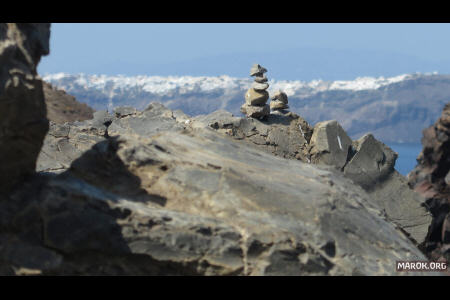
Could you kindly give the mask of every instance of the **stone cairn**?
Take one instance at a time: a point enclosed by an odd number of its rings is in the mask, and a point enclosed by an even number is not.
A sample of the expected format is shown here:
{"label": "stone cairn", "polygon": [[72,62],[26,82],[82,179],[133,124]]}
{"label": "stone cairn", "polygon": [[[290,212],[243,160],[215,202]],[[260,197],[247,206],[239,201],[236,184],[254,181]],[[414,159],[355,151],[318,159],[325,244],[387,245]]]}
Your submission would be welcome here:
{"label": "stone cairn", "polygon": [[281,111],[289,108],[288,103],[288,98],[286,94],[280,90],[279,90],[272,96],[271,100],[272,100],[270,103],[270,109],[273,111]]}
{"label": "stone cairn", "polygon": [[254,82],[249,90],[245,93],[245,103],[241,107],[241,112],[245,114],[248,117],[262,119],[270,114],[270,107],[266,103],[269,98],[269,93],[266,91],[269,86],[267,77],[263,74],[267,72],[267,69],[263,67],[258,64],[254,64],[250,71],[250,76],[254,76]]}

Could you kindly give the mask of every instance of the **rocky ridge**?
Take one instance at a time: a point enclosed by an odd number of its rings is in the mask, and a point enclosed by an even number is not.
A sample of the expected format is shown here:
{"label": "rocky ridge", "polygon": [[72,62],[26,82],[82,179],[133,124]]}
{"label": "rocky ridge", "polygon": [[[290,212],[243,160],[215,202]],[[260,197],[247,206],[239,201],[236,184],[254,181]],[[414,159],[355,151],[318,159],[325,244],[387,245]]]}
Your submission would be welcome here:
{"label": "rocky ridge", "polygon": [[[111,208],[123,205],[130,211],[117,220],[121,224],[119,237],[128,248],[123,251],[150,257],[164,266],[159,269],[142,264],[138,272],[157,274],[239,274],[243,275],[372,274],[394,274],[396,255],[425,259],[399,227],[392,224],[383,209],[362,189],[353,184],[332,167],[320,167],[298,161],[287,148],[265,148],[242,136],[232,136],[233,124],[243,132],[259,130],[272,130],[271,126],[285,128],[284,122],[290,124],[285,133],[273,133],[276,143],[288,132],[295,134],[295,125],[302,124],[307,129],[307,123],[298,116],[270,115],[267,121],[234,117],[225,111],[193,119],[180,112],[174,112],[155,102],[143,111],[122,107],[110,115],[96,112],[94,120],[65,125],[73,135],[56,138],[54,133],[46,143],[56,143],[62,138],[75,147],[80,140],[102,139],[87,151],[80,151],[78,157],[59,175],[50,175],[46,185],[70,188],[75,197],[90,205],[86,197],[101,197]],[[61,240],[58,247],[76,247],[65,250],[76,254],[93,241],[88,240],[78,244],[60,230],[73,222],[61,217],[53,229]],[[59,265],[58,270],[65,272],[86,272],[88,261],[70,262],[71,271],[67,269],[68,262]],[[101,259],[100,265],[118,265],[117,258],[109,262]],[[91,232],[92,221],[77,230]],[[135,265],[120,270],[128,273]],[[63,125],[55,125],[49,135]],[[102,272],[92,267],[94,275]],[[171,272],[167,264],[175,264]],[[133,223],[133,230],[124,230]],[[41,197],[52,193],[48,189]],[[283,156],[295,158],[290,160],[278,156]],[[77,221],[77,227],[85,222]]]}

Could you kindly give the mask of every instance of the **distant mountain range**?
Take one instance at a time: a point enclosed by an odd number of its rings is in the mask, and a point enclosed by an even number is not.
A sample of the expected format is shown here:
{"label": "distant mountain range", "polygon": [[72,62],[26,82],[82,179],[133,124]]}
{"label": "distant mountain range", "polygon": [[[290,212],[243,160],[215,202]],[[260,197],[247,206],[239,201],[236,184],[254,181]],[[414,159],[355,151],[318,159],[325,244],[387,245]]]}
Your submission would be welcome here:
{"label": "distant mountain range", "polygon": [[[320,121],[336,119],[355,140],[365,133],[372,132],[376,138],[386,143],[419,143],[422,135],[422,130],[432,124],[439,116],[445,103],[450,102],[450,75],[440,75],[436,73],[421,74],[415,73],[386,78],[363,77],[348,81],[327,81],[317,80],[311,81],[269,80],[271,94],[278,89],[284,90],[289,97],[290,110],[296,112],[312,124]],[[44,80],[74,96],[81,102],[85,103],[97,110],[104,110],[119,106],[131,106],[141,109],[145,108],[149,103],[155,101],[163,103],[171,109],[180,109],[190,115],[206,114],[219,109],[225,109],[236,115],[240,115],[239,109],[244,100],[245,91],[251,86],[252,78],[236,78],[224,75],[215,77],[197,76],[113,76],[57,73],[43,76]]]}

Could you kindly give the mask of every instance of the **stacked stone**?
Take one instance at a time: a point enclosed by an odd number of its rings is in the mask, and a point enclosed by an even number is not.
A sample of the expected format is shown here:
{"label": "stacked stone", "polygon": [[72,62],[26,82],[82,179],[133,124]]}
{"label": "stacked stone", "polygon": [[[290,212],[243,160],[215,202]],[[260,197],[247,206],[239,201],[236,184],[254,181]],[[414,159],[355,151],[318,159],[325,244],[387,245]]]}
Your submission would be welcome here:
{"label": "stacked stone", "polygon": [[254,82],[249,90],[246,92],[245,99],[246,102],[241,106],[241,112],[245,114],[249,117],[262,119],[270,114],[270,107],[266,103],[269,98],[268,92],[266,91],[269,86],[267,77],[263,74],[267,72],[267,69],[263,67],[258,64],[254,64],[250,71],[250,76],[254,77]]}
{"label": "stacked stone", "polygon": [[280,90],[279,90],[272,96],[271,100],[272,100],[270,103],[270,109],[273,111],[279,111],[290,108],[289,107],[288,104],[288,98],[286,94]]}

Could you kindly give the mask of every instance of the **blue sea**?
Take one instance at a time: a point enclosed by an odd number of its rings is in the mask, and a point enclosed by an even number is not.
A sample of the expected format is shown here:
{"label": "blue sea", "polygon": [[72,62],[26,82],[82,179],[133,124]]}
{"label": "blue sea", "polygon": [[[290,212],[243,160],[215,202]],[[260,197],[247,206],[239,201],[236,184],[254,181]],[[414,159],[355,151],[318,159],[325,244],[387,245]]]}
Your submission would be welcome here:
{"label": "blue sea", "polygon": [[388,146],[398,153],[398,158],[395,165],[395,169],[400,173],[405,176],[415,167],[417,163],[416,158],[420,153],[422,149],[422,144],[388,144]]}

